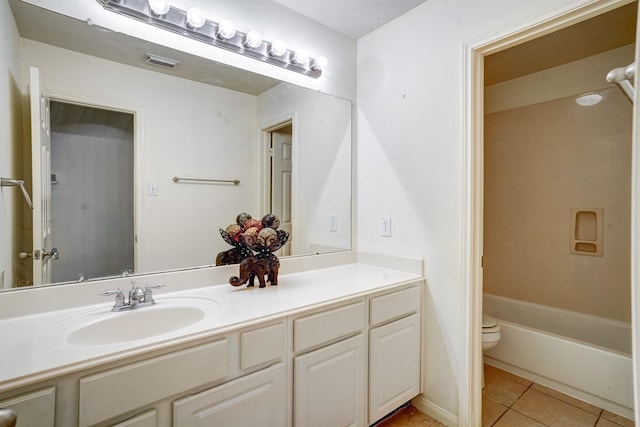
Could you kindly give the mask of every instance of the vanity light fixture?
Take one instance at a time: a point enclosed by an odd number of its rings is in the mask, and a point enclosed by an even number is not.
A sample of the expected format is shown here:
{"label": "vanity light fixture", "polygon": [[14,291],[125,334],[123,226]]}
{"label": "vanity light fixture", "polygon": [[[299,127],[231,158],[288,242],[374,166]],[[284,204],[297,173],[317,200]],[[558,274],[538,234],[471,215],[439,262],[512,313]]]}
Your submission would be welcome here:
{"label": "vanity light fixture", "polygon": [[187,11],[186,19],[188,26],[194,29],[198,29],[202,27],[205,23],[205,18],[204,14],[200,9],[193,7]]}
{"label": "vanity light fixture", "polygon": [[170,9],[170,7],[169,3],[163,0],[148,0],[149,7],[152,13],[157,16],[162,16],[168,13]]}
{"label": "vanity light fixture", "polygon": [[221,20],[218,26],[218,30],[216,34],[221,38],[227,40],[231,39],[236,35],[236,30],[235,26],[232,21],[226,20]]}
{"label": "vanity light fixture", "polygon": [[255,30],[251,30],[246,34],[245,39],[244,45],[247,47],[255,49],[259,48],[262,44],[262,38],[261,34],[257,31]]}
{"label": "vanity light fixture", "polygon": [[284,56],[287,52],[286,42],[279,40],[280,39],[276,40],[271,44],[271,48],[269,50],[269,54],[276,57],[280,57]]}
{"label": "vanity light fixture", "polygon": [[307,51],[303,49],[300,49],[296,51],[294,55],[293,60],[296,64],[302,65],[306,65],[308,62],[308,55]]}
{"label": "vanity light fixture", "polygon": [[288,50],[285,42],[281,40],[276,40],[272,42],[264,41],[258,31],[252,30],[246,33],[236,29],[234,24],[230,20],[212,21],[206,18],[203,11],[195,7],[185,10],[180,9],[163,0],[95,0],[106,9],[111,11],[207,44],[221,48],[277,66],[315,78],[320,77],[327,66],[327,59],[322,56],[312,59],[304,49]]}
{"label": "vanity light fixture", "polygon": [[320,56],[315,59],[315,60],[311,66],[311,69],[322,72],[328,65],[328,60],[325,56]]}

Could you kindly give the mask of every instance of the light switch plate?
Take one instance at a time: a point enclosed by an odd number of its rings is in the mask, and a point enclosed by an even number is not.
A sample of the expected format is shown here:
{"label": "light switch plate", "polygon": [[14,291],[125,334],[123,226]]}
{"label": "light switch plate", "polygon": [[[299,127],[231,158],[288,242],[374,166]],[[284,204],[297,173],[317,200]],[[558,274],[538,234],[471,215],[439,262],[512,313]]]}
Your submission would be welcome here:
{"label": "light switch plate", "polygon": [[146,184],[148,184],[147,192],[148,196],[157,196],[158,194],[158,186],[157,182],[153,181],[150,181]]}
{"label": "light switch plate", "polygon": [[337,224],[337,216],[335,215],[330,215],[329,218],[329,231],[332,232],[336,232],[337,230],[338,225]]}
{"label": "light switch plate", "polygon": [[381,217],[380,220],[380,235],[384,237],[391,237],[391,217]]}

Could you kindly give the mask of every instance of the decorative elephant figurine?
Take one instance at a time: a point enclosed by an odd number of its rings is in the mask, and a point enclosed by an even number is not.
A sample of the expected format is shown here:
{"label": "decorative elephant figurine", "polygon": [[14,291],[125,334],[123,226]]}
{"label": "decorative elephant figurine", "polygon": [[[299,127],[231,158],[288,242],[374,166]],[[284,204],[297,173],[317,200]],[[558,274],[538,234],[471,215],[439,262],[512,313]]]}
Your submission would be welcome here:
{"label": "decorative elephant figurine", "polygon": [[278,279],[278,275],[280,264],[278,257],[272,254],[266,256],[246,258],[240,262],[239,269],[239,276],[234,276],[230,278],[229,283],[234,286],[240,286],[248,282],[248,287],[254,286],[254,281],[257,276],[260,289],[266,286],[265,276],[272,286],[277,285]]}
{"label": "decorative elephant figurine", "polygon": [[272,286],[278,285],[278,276],[280,264],[278,257],[274,254],[270,252],[266,252],[268,253],[258,255],[259,259],[263,259],[268,261],[270,267],[270,271],[268,275],[268,280]]}
{"label": "decorative elephant figurine", "polygon": [[216,259],[216,266],[235,264],[239,264],[242,260],[242,259],[247,258],[246,254],[238,248],[233,248],[219,253],[218,252]]}
{"label": "decorative elephant figurine", "polygon": [[249,287],[254,286],[254,279],[257,277],[259,281],[259,287],[262,288],[266,286],[265,280],[265,276],[271,277],[271,267],[268,260],[262,258],[248,257],[241,261],[239,267],[239,276],[234,276],[230,278],[229,283],[234,286],[240,286],[248,282]]}

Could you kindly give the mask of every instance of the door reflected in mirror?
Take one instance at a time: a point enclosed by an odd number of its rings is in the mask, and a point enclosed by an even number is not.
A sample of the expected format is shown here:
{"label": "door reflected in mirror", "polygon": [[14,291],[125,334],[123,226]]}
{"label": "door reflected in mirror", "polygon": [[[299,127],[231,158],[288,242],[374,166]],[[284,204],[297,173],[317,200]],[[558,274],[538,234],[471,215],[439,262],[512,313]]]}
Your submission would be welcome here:
{"label": "door reflected in mirror", "polygon": [[102,109],[90,106],[53,101],[50,102],[51,144],[51,192],[52,245],[58,249],[59,257],[51,265],[53,282],[75,281],[112,276],[134,271],[134,116],[130,113]]}
{"label": "door reflected in mirror", "polygon": [[[292,156],[292,125],[290,121],[269,132],[268,160],[270,164],[268,176],[270,199],[269,208],[270,212],[276,215],[280,220],[280,229],[286,231],[291,237],[292,229]],[[289,245],[285,245],[275,254],[280,257],[291,255],[292,240]]]}

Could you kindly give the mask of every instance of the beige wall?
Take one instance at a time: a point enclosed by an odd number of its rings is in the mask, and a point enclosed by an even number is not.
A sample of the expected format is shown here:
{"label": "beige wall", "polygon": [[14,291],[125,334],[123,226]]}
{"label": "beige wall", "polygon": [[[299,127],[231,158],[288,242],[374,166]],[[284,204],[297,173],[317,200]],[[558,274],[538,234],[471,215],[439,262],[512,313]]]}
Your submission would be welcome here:
{"label": "beige wall", "polygon": [[[597,106],[579,107],[572,96],[485,115],[485,214],[484,237],[484,292],[623,321],[630,321],[630,201],[632,105],[619,88],[612,86],[600,92],[605,98]],[[571,208],[603,208],[603,257],[571,254]],[[539,76],[531,75],[520,93],[511,86],[511,98],[526,97]],[[546,78],[563,79],[567,74],[559,69],[556,73],[546,72]],[[598,88],[606,85],[596,81],[592,87]],[[606,66],[610,69],[621,64],[613,62]]]}

